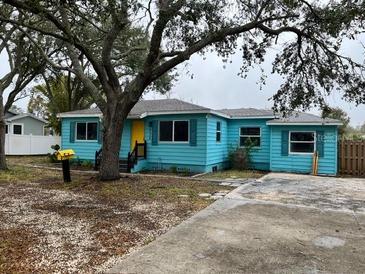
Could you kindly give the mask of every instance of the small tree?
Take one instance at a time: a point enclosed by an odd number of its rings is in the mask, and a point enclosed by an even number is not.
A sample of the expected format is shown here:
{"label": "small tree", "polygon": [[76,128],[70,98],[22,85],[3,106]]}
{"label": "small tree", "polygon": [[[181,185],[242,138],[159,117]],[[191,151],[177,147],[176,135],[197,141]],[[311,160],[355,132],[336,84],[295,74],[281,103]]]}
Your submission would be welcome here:
{"label": "small tree", "polygon": [[350,118],[346,112],[340,108],[338,106],[337,108],[325,107],[322,111],[322,118],[330,118],[339,120],[343,123],[341,124],[343,125],[339,126],[339,133],[341,136],[346,134],[350,122]]}
{"label": "small tree", "polygon": [[236,170],[246,170],[252,167],[251,164],[251,152],[255,145],[251,140],[250,138],[247,138],[243,147],[238,147],[235,149],[229,152],[229,159],[231,167],[232,168]]}
{"label": "small tree", "polygon": [[60,122],[56,115],[59,113],[89,108],[93,104],[93,100],[81,82],[71,74],[66,75],[62,74],[58,74],[53,77],[43,74],[44,84],[38,85],[33,87],[30,95],[30,99],[28,103],[28,112],[32,113],[47,120],[49,122],[49,126],[53,128],[58,133],[60,133]]}
{"label": "small tree", "polygon": [[365,121],[360,127],[360,132],[363,134],[365,134]]}

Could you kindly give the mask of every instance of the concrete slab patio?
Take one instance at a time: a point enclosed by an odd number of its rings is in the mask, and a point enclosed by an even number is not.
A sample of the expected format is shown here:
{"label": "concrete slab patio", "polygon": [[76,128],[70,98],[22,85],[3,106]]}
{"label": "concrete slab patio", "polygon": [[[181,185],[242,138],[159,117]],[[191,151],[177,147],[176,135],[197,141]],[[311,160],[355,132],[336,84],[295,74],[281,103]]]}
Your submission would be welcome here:
{"label": "concrete slab patio", "polygon": [[364,273],[365,269],[365,180],[316,177],[301,175],[269,174],[259,180],[239,187],[224,198],[219,200],[190,219],[184,222],[145,247],[128,256],[112,269],[111,273]]}

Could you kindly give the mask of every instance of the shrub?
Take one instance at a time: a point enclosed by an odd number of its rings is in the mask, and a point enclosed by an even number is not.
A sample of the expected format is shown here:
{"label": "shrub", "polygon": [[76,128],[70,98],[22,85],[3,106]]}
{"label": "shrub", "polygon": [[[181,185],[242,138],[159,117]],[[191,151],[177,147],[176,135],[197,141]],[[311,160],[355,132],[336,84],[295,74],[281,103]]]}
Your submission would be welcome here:
{"label": "shrub", "polygon": [[249,165],[249,158],[244,148],[238,148],[233,151],[230,152],[229,157],[230,164],[232,169],[240,170],[244,170],[248,169]]}
{"label": "shrub", "polygon": [[250,140],[251,139],[247,139],[247,140],[244,147],[238,147],[234,150],[230,151],[229,156],[230,165],[232,169],[241,170],[246,170],[250,168],[250,157],[251,151],[254,145],[253,144]]}
{"label": "shrub", "polygon": [[84,160],[81,162],[81,166],[83,167],[87,167],[88,168],[93,167],[93,162],[89,160]]}
{"label": "shrub", "polygon": [[76,158],[72,158],[70,161],[70,164],[73,166],[81,166],[82,162],[81,159],[77,156]]}

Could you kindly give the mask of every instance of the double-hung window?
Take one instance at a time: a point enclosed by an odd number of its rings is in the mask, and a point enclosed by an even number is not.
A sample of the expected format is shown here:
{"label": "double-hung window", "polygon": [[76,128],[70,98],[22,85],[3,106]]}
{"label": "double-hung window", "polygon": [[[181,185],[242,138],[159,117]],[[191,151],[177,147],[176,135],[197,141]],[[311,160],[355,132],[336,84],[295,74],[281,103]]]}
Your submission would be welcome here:
{"label": "double-hung window", "polygon": [[290,140],[289,144],[290,148],[290,153],[314,153],[316,140],[315,139],[315,133],[316,132],[312,131],[303,132],[305,131],[301,132],[290,132]]}
{"label": "double-hung window", "polygon": [[261,143],[261,128],[259,127],[241,127],[240,130],[240,145],[241,147],[251,144],[255,147],[260,147]]}
{"label": "double-hung window", "polygon": [[97,140],[97,123],[95,122],[77,122],[76,125],[76,140],[83,141],[93,141]]}
{"label": "double-hung window", "polygon": [[13,124],[13,134],[18,135],[22,135],[23,133],[23,125],[21,124]]}
{"label": "double-hung window", "polygon": [[159,141],[162,142],[188,142],[189,140],[189,121],[182,121],[178,120],[180,121],[160,121],[159,124]]}
{"label": "double-hung window", "polygon": [[221,122],[218,121],[216,124],[216,142],[220,142],[221,140]]}

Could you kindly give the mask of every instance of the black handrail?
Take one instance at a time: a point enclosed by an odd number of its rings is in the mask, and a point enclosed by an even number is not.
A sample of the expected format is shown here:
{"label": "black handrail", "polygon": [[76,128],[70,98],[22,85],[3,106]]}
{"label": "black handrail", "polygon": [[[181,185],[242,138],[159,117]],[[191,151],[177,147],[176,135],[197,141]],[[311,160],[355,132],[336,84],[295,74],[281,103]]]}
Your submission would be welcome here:
{"label": "black handrail", "polygon": [[135,145],[132,151],[128,153],[127,170],[129,172],[131,172],[131,170],[138,161],[139,158],[147,159],[147,142],[145,141],[142,143],[138,143],[136,140]]}
{"label": "black handrail", "polygon": [[101,149],[95,152],[95,159],[94,166],[94,170],[98,170],[98,166],[99,167],[102,155],[102,147]]}
{"label": "black handrail", "polygon": [[[130,152],[128,152],[127,165],[127,172],[131,172],[131,170],[138,161],[138,159],[146,159],[147,157],[147,142],[145,141],[142,143],[138,143],[136,140],[133,150]],[[102,155],[102,147],[101,149],[95,152],[95,157],[94,170],[98,170],[101,161]]]}

